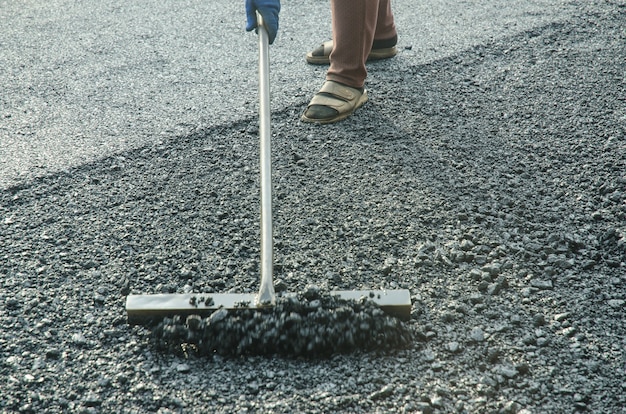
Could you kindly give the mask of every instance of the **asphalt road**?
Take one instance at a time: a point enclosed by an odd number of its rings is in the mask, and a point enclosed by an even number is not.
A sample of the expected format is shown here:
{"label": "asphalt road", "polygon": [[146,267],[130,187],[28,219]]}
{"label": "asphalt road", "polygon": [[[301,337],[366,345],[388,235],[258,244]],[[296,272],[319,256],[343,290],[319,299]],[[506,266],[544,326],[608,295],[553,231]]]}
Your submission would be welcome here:
{"label": "asphalt road", "polygon": [[[230,358],[193,344],[200,321],[159,325],[164,329],[129,325],[124,305],[129,294],[178,293],[252,293],[258,290],[258,140],[256,90],[256,36],[244,31],[243,1],[168,3],[55,2],[0,1],[0,413],[196,412],[341,413],[620,413],[626,406],[625,356],[626,321],[626,57],[626,0],[421,2],[397,1],[395,5],[401,41],[399,57],[369,65],[370,102],[344,123],[323,126],[300,123],[298,117],[321,83],[325,69],[304,64],[304,52],[329,36],[328,1],[285,0],[282,29],[272,51],[273,120],[274,255],[276,287],[289,291],[373,289],[409,289],[413,306],[408,326],[415,338],[408,349],[389,349],[388,335],[381,351],[340,354],[317,359],[298,345],[299,358],[253,337],[268,319],[251,326],[232,313],[227,328],[245,325],[238,343],[255,345],[241,357]],[[322,323],[314,338],[296,331],[288,344],[315,345],[324,337],[333,352],[363,324],[326,323],[317,310],[312,317]],[[232,350],[229,331],[217,343]]]}
{"label": "asphalt road", "polygon": [[[0,189],[142,146],[151,146],[202,127],[222,125],[226,128],[241,120],[256,122],[257,100],[256,36],[244,31],[245,19],[243,3],[224,0],[204,1],[197,0],[171,1],[139,0],[131,3],[117,0],[92,2],[64,0],[5,2],[0,3]],[[572,2],[557,0],[475,0],[459,2],[396,0],[394,6],[400,39],[398,60],[409,65],[427,63],[456,54],[465,49],[563,19],[576,11]],[[274,112],[293,107],[304,107],[323,80],[325,68],[306,65],[303,59],[305,52],[330,36],[330,16],[328,0],[293,0],[283,4],[280,33],[271,51],[272,108]]]}

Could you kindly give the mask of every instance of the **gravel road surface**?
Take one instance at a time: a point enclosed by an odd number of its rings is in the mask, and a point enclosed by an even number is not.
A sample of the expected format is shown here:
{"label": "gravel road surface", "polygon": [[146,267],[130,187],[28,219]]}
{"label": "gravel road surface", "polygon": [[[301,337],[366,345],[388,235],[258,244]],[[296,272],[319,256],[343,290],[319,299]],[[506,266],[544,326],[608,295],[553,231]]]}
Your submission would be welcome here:
{"label": "gravel road surface", "polygon": [[626,405],[626,6],[623,1],[531,1],[395,2],[401,41],[397,58],[369,65],[370,101],[345,123],[321,127],[298,122],[310,95],[321,85],[324,69],[304,65],[303,52],[328,36],[329,26],[309,24],[328,18],[326,1],[301,0],[285,3],[283,29],[272,52],[275,248],[275,278],[293,292],[314,284],[323,289],[409,288],[414,309],[407,325],[416,336],[411,348],[316,358],[196,356],[190,348],[175,353],[158,350],[147,327],[127,325],[123,302],[129,293],[192,292],[254,292],[258,285],[258,157],[255,37],[243,31],[242,5],[225,2],[118,2],[110,0],[87,5],[72,1],[0,3],[0,328],[0,413],[234,412],[293,413],[621,413]]}
{"label": "gravel road surface", "polygon": [[[76,166],[131,149],[135,149],[204,127],[224,125],[234,121],[255,119],[257,112],[257,44],[255,36],[244,31],[245,19],[242,2],[225,0],[137,1],[104,0],[93,3],[70,0],[53,0],[44,2],[0,1],[0,183],[2,187]],[[400,37],[401,58],[407,64],[422,64],[461,52],[469,47],[555,21],[575,12],[578,3],[549,0],[513,1],[467,1],[460,7],[443,0],[431,0],[417,4],[411,0],[395,0],[394,5]],[[280,36],[272,47],[272,107],[278,112],[289,106],[304,105],[321,86],[326,68],[306,65],[304,53],[330,37],[330,14],[328,0],[291,0],[283,2]]]}

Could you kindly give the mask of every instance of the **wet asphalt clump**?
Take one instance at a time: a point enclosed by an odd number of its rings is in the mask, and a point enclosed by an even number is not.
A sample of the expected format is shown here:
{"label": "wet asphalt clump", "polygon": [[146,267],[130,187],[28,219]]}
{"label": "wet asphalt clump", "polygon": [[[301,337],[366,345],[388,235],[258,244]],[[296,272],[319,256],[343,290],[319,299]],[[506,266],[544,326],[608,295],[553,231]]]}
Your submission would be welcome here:
{"label": "wet asphalt clump", "polygon": [[340,299],[327,293],[317,292],[312,295],[307,291],[294,296],[277,298],[277,306],[267,309],[245,309],[233,310],[219,309],[207,317],[192,315],[185,317],[177,316],[166,318],[152,330],[154,344],[161,350],[186,353],[191,351],[199,355],[241,356],[246,355],[275,355],[293,357],[320,357],[362,351],[381,351],[411,347],[413,334],[409,326],[382,311],[374,302],[366,298],[357,301]]}

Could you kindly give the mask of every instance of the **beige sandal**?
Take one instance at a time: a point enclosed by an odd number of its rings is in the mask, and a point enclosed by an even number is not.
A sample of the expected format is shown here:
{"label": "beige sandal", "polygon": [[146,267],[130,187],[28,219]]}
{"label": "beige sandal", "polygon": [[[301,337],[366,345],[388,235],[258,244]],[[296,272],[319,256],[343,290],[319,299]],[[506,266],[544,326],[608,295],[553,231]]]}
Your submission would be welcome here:
{"label": "beige sandal", "polygon": [[[307,53],[306,60],[309,64],[321,65],[330,64],[329,56],[333,48],[333,41],[330,40],[323,43],[317,48],[312,51]],[[391,58],[397,54],[397,49],[395,45],[390,47],[372,48],[368,57],[367,61]]]}
{"label": "beige sandal", "polygon": [[366,90],[362,91],[333,81],[326,81],[318,93],[312,99],[301,118],[302,122],[308,122],[325,124],[340,121],[351,115],[357,109],[363,105],[368,99]]}

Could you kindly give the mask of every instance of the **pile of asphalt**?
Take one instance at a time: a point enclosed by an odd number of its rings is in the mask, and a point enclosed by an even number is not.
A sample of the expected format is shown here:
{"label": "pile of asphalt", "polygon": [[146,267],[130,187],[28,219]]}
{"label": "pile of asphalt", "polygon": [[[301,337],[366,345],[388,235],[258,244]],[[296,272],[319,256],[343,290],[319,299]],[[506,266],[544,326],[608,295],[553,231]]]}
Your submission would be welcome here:
{"label": "pile of asphalt", "polygon": [[245,355],[236,356],[180,354],[156,350],[151,329],[128,325],[124,307],[127,294],[175,293],[255,293],[258,289],[258,145],[257,118],[165,138],[149,146],[1,190],[0,200],[0,413],[186,412],[361,413],[620,413],[626,405],[625,341],[626,335],[626,86],[624,80],[626,7],[617,1],[579,1],[580,15],[470,48],[452,57],[413,65],[400,54],[395,59],[370,65],[370,101],[346,122],[323,127],[302,124],[297,120],[308,100],[273,114],[275,221],[275,277],[296,293],[314,282],[323,290],[410,289],[414,306],[408,326],[414,339],[409,347],[388,352],[339,353],[316,359]]}
{"label": "pile of asphalt", "polygon": [[209,316],[204,318],[198,315],[191,315],[184,318],[180,316],[165,319],[152,329],[154,342],[159,349],[183,353],[194,353],[198,355],[213,355],[234,356],[261,355],[314,358],[331,356],[338,353],[386,351],[411,347],[413,343],[413,334],[409,327],[396,318],[386,314],[372,301],[365,297],[359,300],[345,300],[311,287],[299,294],[287,297],[278,296],[276,306],[268,309],[218,309]]}

